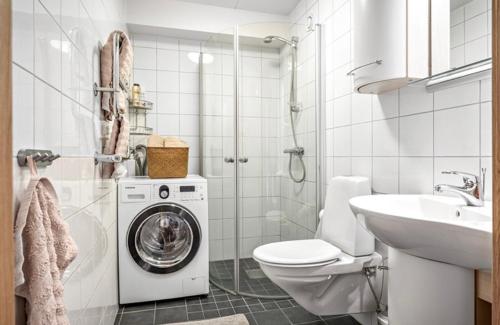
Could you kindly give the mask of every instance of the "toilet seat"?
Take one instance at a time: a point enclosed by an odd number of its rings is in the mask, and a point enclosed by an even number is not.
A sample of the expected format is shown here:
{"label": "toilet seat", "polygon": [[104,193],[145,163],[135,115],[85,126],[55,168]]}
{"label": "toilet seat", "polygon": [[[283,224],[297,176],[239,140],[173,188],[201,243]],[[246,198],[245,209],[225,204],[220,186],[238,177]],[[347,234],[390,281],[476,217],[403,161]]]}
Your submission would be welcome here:
{"label": "toilet seat", "polygon": [[299,267],[320,266],[332,263],[338,261],[342,253],[340,249],[333,245],[321,239],[310,239],[306,240],[298,240],[278,242],[263,245],[256,248],[253,253],[254,259],[260,263],[269,265],[285,267]]}

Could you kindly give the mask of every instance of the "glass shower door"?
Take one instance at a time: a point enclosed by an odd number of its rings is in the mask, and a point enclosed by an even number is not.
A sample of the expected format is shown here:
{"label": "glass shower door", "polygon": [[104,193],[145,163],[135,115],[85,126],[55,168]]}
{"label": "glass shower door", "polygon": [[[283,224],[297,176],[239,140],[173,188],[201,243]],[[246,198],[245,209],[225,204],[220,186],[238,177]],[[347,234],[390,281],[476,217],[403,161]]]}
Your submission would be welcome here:
{"label": "glass shower door", "polygon": [[[316,188],[316,174],[315,80],[314,32],[297,34],[297,25],[277,23],[261,23],[240,26],[229,32],[216,35],[203,44],[201,59],[201,115],[202,173],[208,179],[209,205],[210,278],[212,284],[230,292],[248,296],[273,298],[286,296],[285,292],[271,282],[252,258],[253,249],[261,245],[278,241],[313,238],[317,224]],[[294,54],[286,40],[298,42]],[[296,149],[301,148],[301,154],[285,153],[285,149]],[[266,38],[270,35],[280,35],[280,38]],[[297,110],[290,115],[290,106]],[[296,86],[291,89],[293,76]],[[291,61],[295,54],[296,61]]]}
{"label": "glass shower door", "polygon": [[235,143],[234,108],[233,72],[234,60],[234,48],[232,31],[213,36],[202,45],[202,52],[200,56],[200,108],[200,124],[201,164],[200,169],[208,184],[209,228],[209,241],[210,279],[212,284],[229,291],[235,291],[235,247],[236,243],[235,230],[236,211],[235,192],[236,187],[234,147]]}

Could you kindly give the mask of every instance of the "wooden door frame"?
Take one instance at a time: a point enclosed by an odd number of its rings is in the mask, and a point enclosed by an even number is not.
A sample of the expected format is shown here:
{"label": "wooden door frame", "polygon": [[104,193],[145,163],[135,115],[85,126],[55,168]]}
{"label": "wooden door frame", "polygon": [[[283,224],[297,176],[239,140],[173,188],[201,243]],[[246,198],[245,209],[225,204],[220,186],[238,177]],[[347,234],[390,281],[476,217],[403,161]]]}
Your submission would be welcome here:
{"label": "wooden door frame", "polygon": [[12,232],[13,228],[13,218],[12,213],[13,209],[12,166],[12,84],[11,37],[11,17],[12,13],[11,4],[11,0],[0,0],[0,76],[0,324],[14,324],[14,261],[13,238]]}
{"label": "wooden door frame", "polygon": [[500,0],[493,0],[492,15],[492,58],[493,62],[492,75],[492,118],[493,164],[492,176],[493,182],[492,194],[493,198],[493,266],[492,271],[493,293],[493,324],[500,325],[500,90]]}

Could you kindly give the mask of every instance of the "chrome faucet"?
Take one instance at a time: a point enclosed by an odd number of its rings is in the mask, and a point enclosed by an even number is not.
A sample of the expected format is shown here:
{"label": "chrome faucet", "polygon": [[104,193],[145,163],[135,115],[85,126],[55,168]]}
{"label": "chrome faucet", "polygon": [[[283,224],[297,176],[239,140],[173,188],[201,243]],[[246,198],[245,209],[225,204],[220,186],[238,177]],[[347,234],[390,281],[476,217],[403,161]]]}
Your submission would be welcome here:
{"label": "chrome faucet", "polygon": [[456,186],[444,184],[439,184],[434,186],[434,190],[439,193],[450,192],[455,194],[463,198],[468,206],[473,206],[480,207],[484,205],[484,194],[485,178],[486,168],[482,168],[480,176],[475,175],[470,173],[454,171],[442,171],[442,174],[451,174],[460,176],[463,178],[464,186]]}

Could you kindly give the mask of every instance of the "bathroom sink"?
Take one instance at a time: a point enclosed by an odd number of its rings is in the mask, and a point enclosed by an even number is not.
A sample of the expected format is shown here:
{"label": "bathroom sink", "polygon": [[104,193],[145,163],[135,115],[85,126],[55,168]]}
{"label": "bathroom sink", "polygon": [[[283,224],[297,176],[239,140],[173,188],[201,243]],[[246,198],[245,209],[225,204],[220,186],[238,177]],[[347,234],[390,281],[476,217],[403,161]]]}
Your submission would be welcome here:
{"label": "bathroom sink", "polygon": [[471,269],[491,269],[492,259],[492,209],[491,202],[485,202],[485,207],[473,207],[465,206],[464,201],[458,198],[427,195],[371,195],[352,198],[349,202],[352,210],[357,218],[377,239],[390,246],[411,255],[455,265]]}

